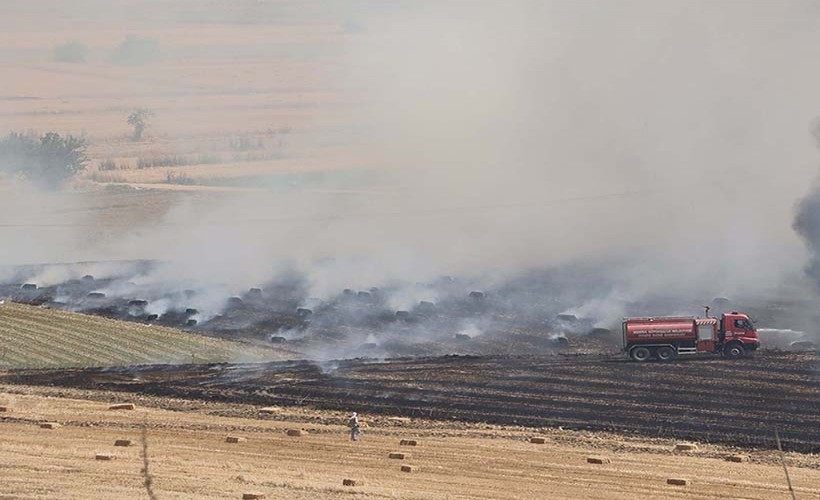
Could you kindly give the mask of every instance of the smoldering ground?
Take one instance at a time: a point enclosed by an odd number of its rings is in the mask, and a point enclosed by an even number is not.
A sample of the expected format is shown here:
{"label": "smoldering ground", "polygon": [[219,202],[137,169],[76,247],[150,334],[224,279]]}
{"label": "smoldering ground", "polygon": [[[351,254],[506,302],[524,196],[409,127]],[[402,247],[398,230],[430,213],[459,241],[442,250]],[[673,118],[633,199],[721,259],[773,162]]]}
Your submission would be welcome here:
{"label": "smoldering ground", "polygon": [[[287,305],[294,308],[309,297],[333,303],[344,288],[360,291],[375,287],[389,291],[384,311],[410,310],[422,301],[440,303],[476,290],[488,291],[496,309],[542,324],[562,313],[590,319],[591,325],[608,326],[628,312],[691,313],[714,297],[729,297],[739,305],[780,294],[784,286],[800,288],[807,252],[791,227],[794,206],[815,174],[817,157],[805,128],[820,108],[820,71],[812,63],[820,37],[814,28],[820,13],[812,2],[518,2],[428,2],[375,9],[368,1],[339,5],[338,19],[355,19],[364,28],[332,49],[338,57],[323,76],[346,101],[344,128],[306,131],[300,141],[357,143],[365,173],[353,186],[338,172],[303,183],[289,183],[274,175],[254,185],[256,190],[205,204],[181,202],[156,223],[129,236],[72,246],[76,260],[154,259],[162,263],[129,279],[152,295],[189,288],[211,298],[197,308],[210,318],[223,313],[230,296],[297,276],[299,293]],[[415,287],[447,275],[457,276],[462,286],[451,295],[439,287]],[[67,249],[69,243],[17,244],[22,255],[30,247]],[[450,335],[470,327],[459,324],[439,324]],[[67,260],[45,254],[38,261]],[[421,339],[440,333],[418,330]],[[189,307],[164,301],[168,308]]]}

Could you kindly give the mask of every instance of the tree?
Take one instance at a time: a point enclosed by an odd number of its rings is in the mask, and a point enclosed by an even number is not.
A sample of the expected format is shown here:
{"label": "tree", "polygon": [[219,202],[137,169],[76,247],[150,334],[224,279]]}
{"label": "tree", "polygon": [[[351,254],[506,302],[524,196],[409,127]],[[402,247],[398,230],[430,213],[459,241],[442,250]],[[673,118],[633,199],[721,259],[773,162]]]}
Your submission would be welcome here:
{"label": "tree", "polygon": [[146,127],[146,120],[153,115],[152,111],[144,108],[138,108],[129,115],[127,119],[128,124],[132,126],[134,130],[132,137],[134,141],[138,141],[142,139],[143,133]]}
{"label": "tree", "polygon": [[111,53],[110,61],[115,64],[126,65],[141,65],[158,61],[162,59],[162,54],[158,40],[151,38],[132,34],[126,36],[125,40]]}
{"label": "tree", "polygon": [[56,133],[50,132],[40,136],[29,134],[12,133],[0,140],[0,169],[14,175],[22,175],[34,183],[48,189],[57,189],[77,173],[83,170],[88,160],[86,155],[87,141],[84,137],[77,137],[70,135],[63,137]]}
{"label": "tree", "polygon": [[85,62],[89,51],[89,48],[83,43],[76,41],[71,41],[56,47],[54,51],[54,60],[58,62],[75,63],[80,63]]}

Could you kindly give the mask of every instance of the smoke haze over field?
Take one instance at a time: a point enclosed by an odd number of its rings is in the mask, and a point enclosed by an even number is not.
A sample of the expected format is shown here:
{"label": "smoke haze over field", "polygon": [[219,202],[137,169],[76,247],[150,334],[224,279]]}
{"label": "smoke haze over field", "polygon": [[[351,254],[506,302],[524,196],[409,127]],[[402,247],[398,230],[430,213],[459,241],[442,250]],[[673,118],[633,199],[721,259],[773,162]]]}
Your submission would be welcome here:
{"label": "smoke haze over field", "polygon": [[[791,226],[795,204],[817,172],[818,157],[807,128],[820,109],[820,70],[815,63],[820,51],[820,11],[814,1],[768,2],[623,1],[619,2],[521,1],[503,2],[340,3],[320,11],[338,21],[353,20],[364,28],[328,50],[335,58],[321,73],[345,105],[332,112],[344,116],[337,128],[322,127],[323,109],[318,105],[316,130],[307,129],[300,142],[350,141],[366,167],[354,182],[340,169],[307,184],[289,183],[276,176],[257,182],[263,189],[202,203],[180,202],[155,224],[89,245],[77,232],[33,230],[22,233],[3,227],[4,262],[134,259],[158,259],[166,263],[142,281],[196,283],[242,290],[297,270],[307,276],[309,296],[325,298],[346,287],[361,289],[398,282],[427,281],[441,275],[468,276],[480,287],[494,288],[531,270],[582,262],[614,286],[600,297],[579,305],[580,313],[609,318],[622,314],[620,304],[661,293],[691,297],[747,296],[766,292],[801,273],[807,254]],[[83,226],[43,195],[38,206],[69,226]],[[24,211],[19,203],[1,200],[3,225],[18,220]],[[412,292],[407,298],[397,293],[394,306],[435,298]]]}

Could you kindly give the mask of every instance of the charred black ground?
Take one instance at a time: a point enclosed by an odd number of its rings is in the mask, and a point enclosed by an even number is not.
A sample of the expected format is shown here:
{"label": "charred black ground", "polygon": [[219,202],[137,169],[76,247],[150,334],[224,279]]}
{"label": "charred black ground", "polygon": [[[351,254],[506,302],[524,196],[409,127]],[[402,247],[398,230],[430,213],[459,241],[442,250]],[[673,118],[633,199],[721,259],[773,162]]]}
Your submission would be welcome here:
{"label": "charred black ground", "polygon": [[148,366],[108,369],[40,370],[11,371],[0,378],[3,383],[58,386],[121,391],[190,399],[268,405],[300,405],[364,413],[531,426],[563,426],[575,429],[603,430],[726,443],[748,447],[771,448],[774,429],[779,431],[787,450],[820,453],[820,364],[816,353],[759,352],[755,358],[732,362],[716,358],[681,360],[675,363],[635,363],[603,357],[519,356],[451,356],[383,361],[351,360],[320,364],[305,361],[262,364],[229,364],[170,366]]}
{"label": "charred black ground", "polygon": [[[701,314],[703,302],[711,304],[713,314],[736,309],[748,313],[767,331],[764,346],[787,348],[795,341],[800,348],[816,347],[820,342],[813,328],[820,319],[813,306],[798,296],[766,300],[659,296],[630,300],[612,296],[619,283],[608,282],[596,267],[574,266],[540,270],[489,283],[470,278],[443,276],[428,282],[405,283],[334,290],[323,298],[311,297],[307,276],[294,273],[242,290],[216,284],[206,286],[163,279],[161,262],[141,261],[124,263],[83,263],[60,266],[24,266],[4,271],[5,283],[0,283],[0,298],[125,320],[180,328],[205,335],[285,344],[309,359],[331,359],[369,357],[437,356],[451,354],[492,355],[552,353],[616,354],[621,346],[620,315]],[[37,283],[38,278],[51,275],[64,276],[54,284]],[[101,267],[108,269],[105,277],[90,274]]]}

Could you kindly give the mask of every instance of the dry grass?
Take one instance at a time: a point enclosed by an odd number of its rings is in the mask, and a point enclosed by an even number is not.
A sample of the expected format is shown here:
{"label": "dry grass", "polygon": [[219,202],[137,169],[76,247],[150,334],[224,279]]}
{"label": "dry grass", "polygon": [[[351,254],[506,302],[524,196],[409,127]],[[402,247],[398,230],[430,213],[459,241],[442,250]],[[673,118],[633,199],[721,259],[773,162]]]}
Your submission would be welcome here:
{"label": "dry grass", "polygon": [[[102,366],[125,365],[147,363],[189,363],[193,352],[199,362],[229,361],[238,359],[255,360],[269,359],[273,351],[256,351],[238,343],[208,338],[168,328],[119,321],[93,316],[6,302],[0,306],[0,344],[4,346],[5,355],[0,361],[0,367],[11,368]],[[125,404],[112,409],[132,409],[133,404]]]}
{"label": "dry grass", "polygon": [[[788,497],[781,467],[773,457],[770,464],[726,462],[726,451],[705,444],[700,451],[676,456],[667,442],[629,438],[564,431],[547,434],[547,444],[535,448],[525,441],[527,429],[466,429],[463,424],[418,422],[412,430],[425,435],[423,453],[414,454],[411,473],[402,472],[400,464],[385,458],[401,432],[391,426],[372,427],[365,441],[350,443],[345,426],[319,424],[339,417],[306,409],[284,409],[281,421],[218,416],[229,406],[180,411],[159,410],[142,403],[134,412],[111,412],[101,403],[22,394],[26,389],[16,385],[15,414],[21,420],[0,422],[0,467],[3,471],[2,494],[11,498],[31,498],[33,490],[48,492],[36,496],[76,500],[92,498],[126,499],[145,498],[140,449],[123,448],[111,462],[88,459],[122,436],[123,428],[137,431],[144,423],[150,431],[150,468],[157,499],[209,500],[239,498],[246,492],[257,492],[283,500],[350,499],[353,492],[361,499],[422,499],[435,498],[499,500],[545,498],[583,500],[643,500],[663,498],[714,500],[732,498],[763,500]],[[798,498],[814,498],[820,495],[820,466],[815,457],[813,468],[790,467]],[[615,460],[606,467],[586,463],[592,444],[608,447]],[[288,420],[299,416],[318,430],[298,441],[285,436],[284,431],[304,424]],[[249,440],[240,447],[224,442],[224,437],[240,427]],[[60,432],[43,432],[32,421],[66,421]],[[687,478],[697,470],[697,480],[683,487],[668,485],[667,478]],[[342,478],[356,480],[356,487],[343,487]]]}
{"label": "dry grass", "polygon": [[132,403],[122,403],[120,404],[116,404],[109,406],[109,410],[134,410],[136,406]]}
{"label": "dry grass", "polygon": [[[288,169],[307,170],[345,168],[368,161],[366,153],[330,144],[308,144],[300,138],[319,124],[322,129],[344,130],[351,124],[348,98],[326,73],[335,67],[321,54],[345,41],[338,24],[312,18],[310,4],[306,2],[304,19],[295,25],[213,24],[167,21],[159,24],[147,21],[112,19],[90,25],[82,17],[62,19],[44,16],[31,24],[20,21],[0,30],[0,46],[28,51],[26,58],[14,58],[11,50],[0,53],[3,70],[3,110],[0,114],[0,136],[12,130],[47,130],[86,135],[91,139],[90,155],[93,167],[84,176],[99,182],[153,184],[166,182],[167,168],[129,169],[98,173],[95,167],[107,160],[136,167],[139,158],[147,159],[186,155],[185,163],[195,163],[176,172],[197,182],[270,173]],[[144,66],[109,65],[99,54],[112,50],[128,32],[158,40],[163,50],[188,52],[184,58],[173,57]],[[53,47],[78,36],[70,27],[77,23],[83,25],[81,40],[97,55],[84,64],[67,65],[50,61]],[[153,110],[143,141],[132,141],[126,116],[137,106]],[[204,42],[218,50],[192,50]],[[216,157],[227,161],[211,167],[200,163],[214,163]],[[229,56],[233,50],[246,55],[239,57]],[[302,54],[289,55],[297,45]],[[7,17],[17,17],[10,5]]]}

